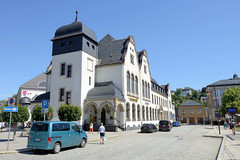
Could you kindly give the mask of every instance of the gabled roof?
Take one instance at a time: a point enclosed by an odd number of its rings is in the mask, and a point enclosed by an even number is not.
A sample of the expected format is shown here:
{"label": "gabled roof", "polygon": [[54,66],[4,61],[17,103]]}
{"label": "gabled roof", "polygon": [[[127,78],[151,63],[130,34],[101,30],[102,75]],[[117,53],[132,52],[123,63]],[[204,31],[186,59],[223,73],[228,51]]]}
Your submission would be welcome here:
{"label": "gabled roof", "polygon": [[183,101],[181,105],[179,106],[202,106],[204,105],[191,100],[187,100],[189,101]]}
{"label": "gabled roof", "polygon": [[208,87],[219,86],[223,86],[236,85],[240,85],[240,78],[236,75],[238,74],[234,74],[233,77],[233,78],[222,80],[220,80],[207,86]]}
{"label": "gabled roof", "polygon": [[98,52],[98,59],[101,59],[101,65],[110,64],[119,63],[123,62],[123,56],[126,49],[126,45],[128,38],[117,40],[114,39],[111,35],[107,34],[99,43]]}
{"label": "gabled roof", "polygon": [[32,88],[32,87],[35,88],[47,88],[45,87],[39,87],[40,82],[46,82],[46,79],[47,77],[45,73],[42,73],[32,79],[21,85],[20,87],[25,87],[29,88],[27,87]]}
{"label": "gabled roof", "polygon": [[121,100],[125,100],[124,99],[122,92],[119,89],[115,87],[112,81],[108,81],[110,82],[104,82],[96,83],[94,88],[88,91],[87,96],[85,100],[97,100],[108,99],[112,99],[117,98]]}

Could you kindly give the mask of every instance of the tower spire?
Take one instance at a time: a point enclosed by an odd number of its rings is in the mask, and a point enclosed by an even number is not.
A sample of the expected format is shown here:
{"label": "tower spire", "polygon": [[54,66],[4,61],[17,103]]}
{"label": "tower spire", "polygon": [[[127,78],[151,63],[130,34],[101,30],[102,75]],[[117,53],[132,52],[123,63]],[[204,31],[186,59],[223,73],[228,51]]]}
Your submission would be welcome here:
{"label": "tower spire", "polygon": [[78,21],[78,11],[76,9],[76,16],[75,21]]}

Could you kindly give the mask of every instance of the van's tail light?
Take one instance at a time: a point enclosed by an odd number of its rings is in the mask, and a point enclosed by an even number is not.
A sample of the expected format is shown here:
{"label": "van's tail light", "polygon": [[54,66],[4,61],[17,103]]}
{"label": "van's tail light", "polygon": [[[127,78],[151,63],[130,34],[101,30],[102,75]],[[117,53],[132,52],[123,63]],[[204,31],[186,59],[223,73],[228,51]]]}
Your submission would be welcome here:
{"label": "van's tail light", "polygon": [[151,129],[151,127],[148,128]]}
{"label": "van's tail light", "polygon": [[29,135],[28,137],[28,142],[29,140]]}
{"label": "van's tail light", "polygon": [[51,142],[51,138],[49,136],[48,138],[48,142],[50,145]]}

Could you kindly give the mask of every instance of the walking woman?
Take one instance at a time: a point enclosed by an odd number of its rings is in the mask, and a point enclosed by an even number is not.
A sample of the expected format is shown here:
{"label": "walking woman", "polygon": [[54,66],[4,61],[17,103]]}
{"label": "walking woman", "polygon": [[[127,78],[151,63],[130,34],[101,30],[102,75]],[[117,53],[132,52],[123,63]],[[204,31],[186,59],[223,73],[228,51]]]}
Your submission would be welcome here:
{"label": "walking woman", "polygon": [[100,144],[104,144],[105,128],[103,125],[103,123],[101,123],[101,126],[99,127],[98,134],[100,131]]}

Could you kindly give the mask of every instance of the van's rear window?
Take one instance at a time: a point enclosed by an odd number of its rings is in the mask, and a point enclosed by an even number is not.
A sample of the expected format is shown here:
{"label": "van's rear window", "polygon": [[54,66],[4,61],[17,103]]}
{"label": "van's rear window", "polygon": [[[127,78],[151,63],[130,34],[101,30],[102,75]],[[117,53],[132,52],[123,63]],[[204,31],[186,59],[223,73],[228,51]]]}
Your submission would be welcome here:
{"label": "van's rear window", "polygon": [[35,122],[32,126],[31,131],[48,131],[48,124],[36,123]]}

